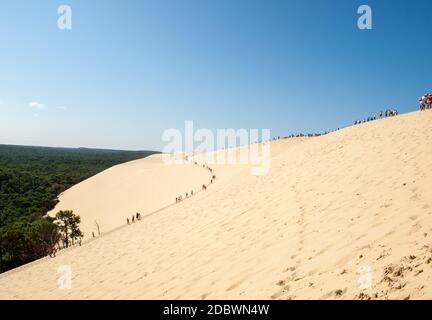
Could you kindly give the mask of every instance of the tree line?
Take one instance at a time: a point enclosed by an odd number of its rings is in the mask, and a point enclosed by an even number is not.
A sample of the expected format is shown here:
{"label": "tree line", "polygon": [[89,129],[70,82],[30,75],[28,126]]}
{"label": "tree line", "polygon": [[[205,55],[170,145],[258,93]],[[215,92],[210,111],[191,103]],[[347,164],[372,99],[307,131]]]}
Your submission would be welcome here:
{"label": "tree line", "polygon": [[67,210],[65,211],[59,211],[54,218],[47,216],[38,219],[29,224],[23,224],[17,223],[3,229],[0,238],[0,245],[1,255],[0,266],[2,271],[6,271],[40,258],[47,256],[54,257],[57,251],[71,246],[76,244],[80,244],[84,235],[79,228],[79,224],[81,220],[79,216],[74,214],[73,211]]}
{"label": "tree line", "polygon": [[45,256],[55,254],[56,250],[81,242],[82,234],[78,226],[80,222],[79,216],[69,211],[64,211],[57,213],[56,217],[45,217],[46,213],[52,210],[58,202],[58,195],[72,186],[114,165],[125,162],[145,157],[156,152],[148,151],[121,151],[109,150],[35,147],[0,145],[0,273]]}

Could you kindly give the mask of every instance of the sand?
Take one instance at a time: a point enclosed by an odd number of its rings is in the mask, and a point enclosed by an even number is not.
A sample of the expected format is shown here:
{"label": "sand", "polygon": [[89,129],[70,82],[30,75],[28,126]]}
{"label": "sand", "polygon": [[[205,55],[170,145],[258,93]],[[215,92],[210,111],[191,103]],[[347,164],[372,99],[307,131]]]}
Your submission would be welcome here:
{"label": "sand", "polygon": [[[432,298],[432,134],[432,111],[407,114],[347,128],[321,137],[279,140],[271,143],[271,170],[266,176],[252,176],[248,165],[212,165],[218,179],[208,189],[183,202],[160,211],[131,226],[123,227],[82,245],[62,252],[55,258],[46,258],[0,275],[0,298],[5,299],[311,299],[413,299]],[[118,173],[107,179],[82,184],[65,193],[61,200],[80,209],[81,196],[88,197],[105,184],[123,184],[122,179],[135,179],[134,172],[152,167],[143,159],[135,163],[129,174],[121,174],[129,169],[127,165],[117,167]],[[115,187],[107,200],[120,211],[148,210],[138,191],[133,197],[128,191],[116,194]],[[185,178],[181,173],[178,178],[152,180],[155,197],[163,197],[168,185],[179,183],[170,190],[174,193],[180,191]],[[72,273],[72,289],[58,289],[58,268],[63,265],[70,266]],[[198,165],[186,169],[179,166],[175,170],[194,170],[185,175],[207,176]],[[153,166],[147,176],[158,176],[163,167]],[[87,211],[101,219],[112,219],[95,209]],[[137,201],[137,206],[123,207],[127,201]],[[85,199],[86,206],[91,209],[92,202]],[[114,219],[122,221],[124,215],[120,214]],[[94,208],[101,208],[101,201],[97,201]]]}
{"label": "sand", "polygon": [[74,186],[59,196],[60,203],[48,215],[53,216],[60,210],[72,210],[81,217],[80,229],[84,232],[84,239],[91,238],[93,233],[97,236],[99,232],[106,233],[126,224],[126,218],[131,219],[138,211],[143,217],[159,209],[175,203],[175,198],[193,190],[198,191],[203,183],[207,183],[211,178],[210,173],[203,168],[199,169],[189,163],[182,165],[165,165],[161,155],[153,155],[146,158],[129,162],[112,167]]}

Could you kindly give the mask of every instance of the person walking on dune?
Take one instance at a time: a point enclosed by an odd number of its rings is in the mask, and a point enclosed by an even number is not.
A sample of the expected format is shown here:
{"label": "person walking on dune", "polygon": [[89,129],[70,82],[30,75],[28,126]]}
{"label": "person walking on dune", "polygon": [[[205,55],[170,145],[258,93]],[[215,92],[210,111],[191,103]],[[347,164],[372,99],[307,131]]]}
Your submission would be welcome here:
{"label": "person walking on dune", "polygon": [[127,225],[131,224],[130,223],[130,221],[128,217],[127,219]]}
{"label": "person walking on dune", "polygon": [[426,98],[426,106],[429,111],[432,107],[432,94],[429,93]]}
{"label": "person walking on dune", "polygon": [[418,98],[419,103],[420,111],[424,111],[426,106],[426,98],[424,94],[422,97]]}

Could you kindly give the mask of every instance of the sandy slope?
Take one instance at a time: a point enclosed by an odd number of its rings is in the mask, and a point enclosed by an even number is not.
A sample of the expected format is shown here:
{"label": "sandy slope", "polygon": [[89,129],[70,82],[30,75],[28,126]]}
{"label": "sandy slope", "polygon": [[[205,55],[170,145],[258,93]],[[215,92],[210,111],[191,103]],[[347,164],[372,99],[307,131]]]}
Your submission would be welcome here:
{"label": "sandy slope", "polygon": [[92,238],[92,231],[98,236],[97,222],[102,233],[110,231],[126,223],[127,218],[131,219],[135,213],[140,212],[143,216],[175,202],[175,198],[182,193],[199,190],[203,183],[207,183],[211,176],[205,169],[198,170],[192,165],[165,165],[161,155],[153,155],[146,158],[115,166],[76,185],[63,193],[59,198],[60,202],[49,215],[53,215],[60,210],[72,210],[81,216],[82,221],[80,227],[84,234],[84,238]]}
{"label": "sandy slope", "polygon": [[[270,299],[305,298],[351,299],[356,298],[432,298],[432,133],[432,112],[410,114],[351,127],[325,136],[308,139],[291,139],[273,142],[271,170],[267,176],[252,176],[246,166],[214,166],[218,179],[208,190],[133,225],[113,232],[79,247],[64,252],[53,259],[44,259],[0,276],[0,298],[117,298],[198,298]],[[73,272],[72,290],[61,290],[57,288],[58,267],[64,264],[70,265]],[[358,281],[370,277],[372,288],[361,290]]]}

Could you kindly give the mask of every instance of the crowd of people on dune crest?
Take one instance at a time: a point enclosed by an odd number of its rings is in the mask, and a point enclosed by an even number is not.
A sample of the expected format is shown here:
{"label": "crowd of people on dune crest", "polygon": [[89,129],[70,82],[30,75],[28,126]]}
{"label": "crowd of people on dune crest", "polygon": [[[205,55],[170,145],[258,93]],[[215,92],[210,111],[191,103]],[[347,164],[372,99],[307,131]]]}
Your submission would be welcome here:
{"label": "crowd of people on dune crest", "polygon": [[[371,116],[365,119],[361,120],[355,120],[354,125],[372,121],[386,117],[388,117],[397,116],[399,113],[397,109],[387,109],[385,112],[381,111],[377,114],[373,114],[373,116]],[[420,111],[431,110],[432,108],[432,93],[425,93],[425,94],[418,98]]]}
{"label": "crowd of people on dune crest", "polygon": [[[353,125],[358,125],[364,123],[384,118],[397,116],[400,112],[396,109],[391,108],[384,111],[379,112],[362,120],[356,120]],[[432,108],[432,93],[427,93],[418,98],[420,106],[420,111],[431,110]],[[300,137],[315,137],[327,134],[334,131],[341,130],[339,129],[322,133],[289,135],[289,136],[273,138],[272,140],[277,140],[289,138]],[[208,166],[203,164],[202,167],[208,170],[212,174],[212,178],[209,184],[203,184],[200,190],[207,190],[208,185],[212,184],[217,177],[213,174],[213,169]],[[185,193],[185,198],[181,195],[175,198],[175,202],[176,204],[183,201],[185,199],[194,196],[194,191],[193,190]],[[127,218],[127,224],[133,223],[136,221],[141,220],[141,213],[136,213],[131,219]],[[183,160],[190,161],[186,155]],[[194,164],[199,165],[195,160]]]}
{"label": "crowd of people on dune crest", "polygon": [[359,124],[377,120],[377,119],[381,119],[383,118],[397,116],[399,113],[397,109],[388,109],[385,111],[381,111],[377,114],[374,114],[371,116],[362,120],[356,120],[354,123],[354,125],[358,125]]}
{"label": "crowd of people on dune crest", "polygon": [[431,110],[432,108],[432,93],[427,93],[422,96],[418,98],[418,99],[420,106],[420,111]]}
{"label": "crowd of people on dune crest", "polygon": [[[201,188],[201,190],[207,190],[207,186],[210,184],[214,184],[213,183],[216,178],[216,176],[217,175],[213,174],[213,169],[208,166],[203,164],[202,166],[203,168],[208,170],[212,175],[212,177],[208,185],[204,184],[203,184]],[[194,191],[192,189],[189,194],[189,192],[185,192],[185,198],[183,198],[183,194],[175,198],[175,202],[176,204],[182,201],[186,198],[192,197],[194,195]],[[127,218],[126,220],[127,224],[128,225],[137,221],[141,220],[141,214],[137,212],[135,215],[133,215],[131,219]],[[184,160],[188,161],[188,157],[186,156],[185,155]],[[196,162],[194,162],[195,165],[200,165]]]}

